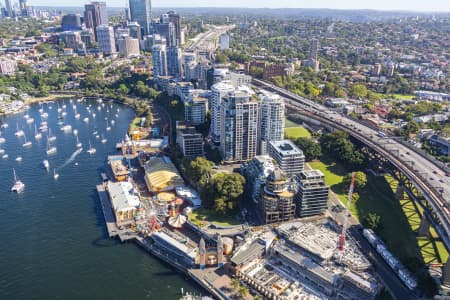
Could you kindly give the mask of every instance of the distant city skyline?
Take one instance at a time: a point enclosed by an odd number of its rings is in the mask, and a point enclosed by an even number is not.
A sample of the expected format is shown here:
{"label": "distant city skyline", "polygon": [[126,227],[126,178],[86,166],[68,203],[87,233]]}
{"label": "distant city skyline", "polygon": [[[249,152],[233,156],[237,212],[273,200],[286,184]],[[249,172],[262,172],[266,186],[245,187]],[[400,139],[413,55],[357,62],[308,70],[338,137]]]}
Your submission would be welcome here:
{"label": "distant city skyline", "polygon": [[[212,7],[255,8],[313,8],[346,9],[363,9],[386,10],[421,11],[446,12],[450,12],[450,1],[446,0],[435,0],[423,1],[415,0],[411,1],[405,0],[389,1],[391,0],[368,1],[348,0],[344,1],[324,0],[317,0],[313,2],[307,1],[280,0],[276,1],[268,0],[228,0],[219,2],[215,2],[208,0],[197,0],[193,1],[177,0],[155,0],[151,2],[153,7]],[[70,0],[62,0],[58,2],[58,6],[83,6],[90,1],[78,0],[74,1]],[[28,2],[35,6],[55,6],[55,2],[51,0],[32,0]],[[106,6],[113,7],[124,7],[128,1],[120,0],[108,0]]]}

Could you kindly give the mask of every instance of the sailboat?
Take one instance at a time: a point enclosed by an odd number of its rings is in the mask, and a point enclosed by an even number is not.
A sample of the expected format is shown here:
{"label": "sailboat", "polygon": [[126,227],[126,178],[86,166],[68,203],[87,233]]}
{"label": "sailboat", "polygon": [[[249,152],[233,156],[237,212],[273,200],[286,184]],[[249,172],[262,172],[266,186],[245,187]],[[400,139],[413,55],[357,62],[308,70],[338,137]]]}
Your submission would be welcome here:
{"label": "sailboat", "polygon": [[14,183],[11,189],[12,192],[20,193],[24,190],[25,186],[25,184],[21,181],[20,181],[16,175],[15,169],[13,169],[14,179]]}
{"label": "sailboat", "polygon": [[78,131],[79,130],[75,129],[74,128],[73,133],[76,137],[78,135]]}
{"label": "sailboat", "polygon": [[47,155],[53,154],[57,152],[57,148],[55,146],[51,146],[49,139],[47,142],[47,149],[46,151]]}
{"label": "sailboat", "polygon": [[86,151],[90,154],[95,154],[96,153],[96,149],[91,146],[91,142],[89,140],[89,149]]}
{"label": "sailboat", "polygon": [[79,119],[81,117],[80,113],[76,113],[75,115],[75,119]]}
{"label": "sailboat", "polygon": [[82,144],[79,140],[77,135],[76,140],[77,138],[77,142],[76,146],[77,148],[81,148],[82,146]]}
{"label": "sailboat", "polygon": [[10,126],[6,123],[5,123],[1,125],[1,128],[7,128]]}
{"label": "sailboat", "polygon": [[17,131],[15,132],[15,136],[20,137],[24,135],[24,131],[20,129],[19,130],[19,126],[17,122]]}
{"label": "sailboat", "polygon": [[38,132],[36,124],[35,125],[35,136],[34,136],[36,140],[38,140],[42,138],[42,133]]}
{"label": "sailboat", "polygon": [[43,165],[47,172],[48,172],[50,167],[49,162],[48,160],[43,160]]}
{"label": "sailboat", "polygon": [[111,126],[108,125],[108,120],[106,123],[106,131],[110,131],[111,130]]}
{"label": "sailboat", "polygon": [[53,176],[56,181],[59,177],[59,175],[60,174],[56,173],[56,169],[54,167],[54,175]]}
{"label": "sailboat", "polygon": [[108,141],[107,140],[102,133],[102,136],[101,143],[104,144]]}
{"label": "sailboat", "polygon": [[28,147],[32,145],[32,142],[31,141],[27,141],[25,134],[23,135],[24,137],[24,142],[23,147]]}
{"label": "sailboat", "polygon": [[53,135],[52,137],[51,133],[51,129],[49,129],[49,133],[47,139],[48,137],[48,141],[55,141],[56,140],[56,136]]}
{"label": "sailboat", "polygon": [[1,136],[1,130],[0,133],[0,144],[7,142],[6,141],[6,139]]}

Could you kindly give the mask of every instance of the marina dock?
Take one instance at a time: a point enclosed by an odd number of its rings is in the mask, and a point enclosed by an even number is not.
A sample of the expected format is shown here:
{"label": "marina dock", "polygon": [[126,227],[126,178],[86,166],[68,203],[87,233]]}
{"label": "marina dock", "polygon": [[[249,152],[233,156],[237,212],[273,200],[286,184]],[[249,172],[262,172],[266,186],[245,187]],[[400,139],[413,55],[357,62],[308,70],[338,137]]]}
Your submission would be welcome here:
{"label": "marina dock", "polygon": [[96,186],[100,201],[100,202],[105,220],[108,233],[109,237],[112,238],[118,236],[119,232],[119,230],[117,227],[111,204],[109,200],[109,197],[106,190],[104,185],[102,184]]}

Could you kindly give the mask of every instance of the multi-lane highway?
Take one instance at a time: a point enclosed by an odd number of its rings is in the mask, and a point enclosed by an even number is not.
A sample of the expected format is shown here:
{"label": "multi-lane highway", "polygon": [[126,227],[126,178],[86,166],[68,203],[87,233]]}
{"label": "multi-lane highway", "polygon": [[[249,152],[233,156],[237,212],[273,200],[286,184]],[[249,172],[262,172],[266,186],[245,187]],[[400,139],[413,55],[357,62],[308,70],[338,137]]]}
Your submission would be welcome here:
{"label": "multi-lane highway", "polygon": [[198,35],[192,39],[185,49],[187,51],[192,51],[196,50],[203,51],[214,51],[217,47],[217,41],[221,34],[226,32],[232,29],[235,25],[225,26],[220,26],[208,25],[208,30],[205,32]]}
{"label": "multi-lane highway", "polygon": [[289,91],[260,80],[253,79],[252,83],[256,86],[278,93],[285,98],[286,106],[299,111],[313,119],[317,120],[328,126],[345,131],[386,158],[411,181],[424,197],[431,206],[437,218],[437,223],[431,220],[448,250],[450,250],[450,182],[449,171],[441,165],[438,165],[427,157],[393,138],[382,133],[355,120],[346,117],[308,99],[299,96]]}

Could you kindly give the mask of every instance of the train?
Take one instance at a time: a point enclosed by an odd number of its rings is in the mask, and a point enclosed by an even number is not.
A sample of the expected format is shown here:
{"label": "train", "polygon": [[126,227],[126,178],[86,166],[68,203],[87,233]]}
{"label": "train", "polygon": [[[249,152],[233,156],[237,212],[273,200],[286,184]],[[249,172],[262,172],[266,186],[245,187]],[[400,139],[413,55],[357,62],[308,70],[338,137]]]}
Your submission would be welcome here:
{"label": "train", "polygon": [[376,235],[372,230],[368,229],[363,229],[363,235],[369,243],[385,261],[396,274],[409,290],[415,290],[418,284],[416,279],[406,267],[390,252],[382,241]]}

